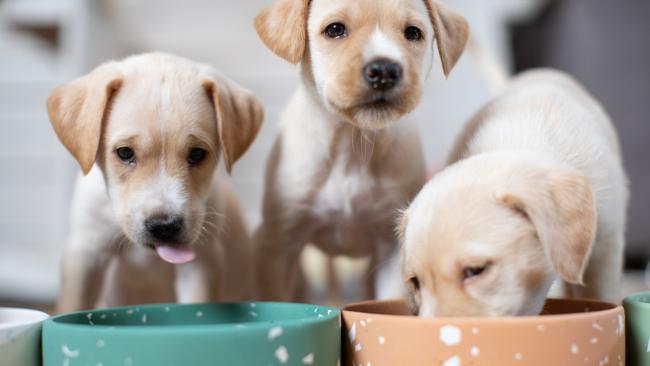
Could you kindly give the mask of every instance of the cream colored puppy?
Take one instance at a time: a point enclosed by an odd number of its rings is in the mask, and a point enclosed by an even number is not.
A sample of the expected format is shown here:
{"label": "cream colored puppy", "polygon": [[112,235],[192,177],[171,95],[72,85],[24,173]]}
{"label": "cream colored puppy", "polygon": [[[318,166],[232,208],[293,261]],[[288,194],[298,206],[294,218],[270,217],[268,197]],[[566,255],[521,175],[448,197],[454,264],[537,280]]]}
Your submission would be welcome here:
{"label": "cream colored puppy", "polygon": [[61,141],[77,160],[86,176],[79,178],[72,205],[71,230],[63,258],[59,311],[71,311],[99,306],[168,301],[193,302],[215,300],[237,300],[249,297],[249,238],[235,197],[214,178],[218,162],[222,156],[228,172],[254,140],[263,120],[263,111],[258,99],[210,67],[165,54],[145,54],[102,65],[88,75],[55,89],[48,100],[48,110],[51,122]]}
{"label": "cream colored puppy", "polygon": [[[298,257],[307,243],[314,243],[328,254],[372,258],[369,287],[374,286],[373,276],[378,266],[385,264],[397,247],[392,225],[395,210],[411,200],[424,182],[424,168],[419,138],[413,125],[405,122],[396,123],[419,104],[423,86],[434,60],[434,42],[438,47],[444,73],[448,74],[462,53],[468,36],[468,26],[463,18],[443,5],[430,0],[280,0],[259,14],[255,21],[256,30],[267,46],[279,56],[293,63],[301,63],[301,82],[282,117],[281,129],[268,162],[262,224],[256,235],[257,277],[263,299],[293,299],[298,275]],[[375,294],[370,288],[368,298]]]}
{"label": "cream colored puppy", "polygon": [[410,287],[409,295],[414,312],[422,316],[494,316],[539,314],[550,287],[557,277],[564,281],[564,296],[594,298],[619,301],[624,241],[625,216],[628,193],[616,132],[602,107],[571,78],[558,72],[544,70],[526,73],[516,79],[505,93],[482,109],[466,128],[456,145],[448,167],[427,184],[404,214],[400,228],[403,239],[403,270]]}

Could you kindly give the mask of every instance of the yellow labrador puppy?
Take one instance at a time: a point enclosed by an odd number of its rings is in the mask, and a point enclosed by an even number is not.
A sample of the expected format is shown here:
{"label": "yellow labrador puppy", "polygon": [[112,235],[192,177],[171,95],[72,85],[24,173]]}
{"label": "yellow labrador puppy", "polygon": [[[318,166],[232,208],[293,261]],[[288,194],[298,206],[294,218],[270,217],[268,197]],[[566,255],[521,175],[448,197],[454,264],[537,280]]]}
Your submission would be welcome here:
{"label": "yellow labrador puppy", "polygon": [[[392,224],[396,210],[410,201],[424,182],[424,168],[419,137],[413,124],[400,120],[417,106],[434,59],[434,43],[438,48],[444,73],[448,74],[461,55],[468,37],[468,25],[461,16],[439,3],[431,0],[279,0],[256,16],[255,26],[259,36],[272,51],[289,62],[301,64],[301,81],[282,117],[281,129],[268,162],[262,224],[256,235],[257,277],[263,299],[292,299],[298,277],[298,258],[307,243],[314,243],[328,254],[372,258],[368,297],[374,296],[372,279],[377,267],[388,260],[397,247]],[[388,289],[379,293],[380,297],[396,294]],[[392,270],[399,273],[396,259]]]}
{"label": "yellow labrador puppy", "polygon": [[214,178],[220,156],[229,171],[254,140],[263,120],[263,111],[258,99],[210,67],[166,54],[145,54],[102,65],[88,75],[57,88],[50,96],[47,104],[51,123],[62,142],[79,163],[85,175],[78,180],[72,206],[71,230],[63,258],[59,311],[70,311],[100,306],[167,301],[187,302],[244,299],[249,296],[250,280],[247,276],[250,256],[249,239],[237,202],[230,192]]}
{"label": "yellow labrador puppy", "polygon": [[553,281],[560,277],[564,296],[595,298],[618,301],[622,271],[625,219],[628,190],[616,133],[606,113],[598,103],[571,78],[558,72],[543,70],[526,73],[515,79],[507,91],[480,111],[458,140],[448,168],[436,176],[426,185],[403,215],[400,230],[403,240],[403,268],[405,277],[410,284],[410,301],[414,312],[422,316],[498,316],[539,314]]}

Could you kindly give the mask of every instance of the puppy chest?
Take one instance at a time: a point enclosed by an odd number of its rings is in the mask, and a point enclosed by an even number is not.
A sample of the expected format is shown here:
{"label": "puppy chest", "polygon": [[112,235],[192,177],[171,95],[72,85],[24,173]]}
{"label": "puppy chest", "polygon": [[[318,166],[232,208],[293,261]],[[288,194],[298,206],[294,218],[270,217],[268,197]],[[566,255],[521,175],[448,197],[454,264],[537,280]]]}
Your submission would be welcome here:
{"label": "puppy chest", "polygon": [[365,221],[373,216],[378,211],[390,206],[389,192],[382,192],[381,183],[364,169],[354,169],[350,171],[338,168],[333,170],[319,190],[314,201],[314,214],[321,222],[340,225],[355,224],[359,221]]}

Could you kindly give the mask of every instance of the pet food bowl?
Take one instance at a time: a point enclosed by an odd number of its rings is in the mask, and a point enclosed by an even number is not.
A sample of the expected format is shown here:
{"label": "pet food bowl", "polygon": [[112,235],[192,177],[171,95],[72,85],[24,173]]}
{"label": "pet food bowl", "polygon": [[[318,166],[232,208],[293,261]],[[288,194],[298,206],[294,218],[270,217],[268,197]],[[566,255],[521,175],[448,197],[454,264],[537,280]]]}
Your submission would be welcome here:
{"label": "pet food bowl", "polygon": [[88,311],[62,315],[46,321],[43,326],[43,361],[45,366],[82,366],[86,365],[121,366],[202,366],[227,365],[231,366],[304,365],[335,366],[339,360],[341,331],[340,311],[334,308],[312,305],[281,303],[239,303],[235,304],[153,305]]}
{"label": "pet food bowl", "polygon": [[25,309],[7,308],[0,308],[0,365],[23,366],[41,366],[41,360],[40,343],[41,323],[50,316],[49,315],[39,311]]}
{"label": "pet food bowl", "polygon": [[624,300],[624,304],[627,320],[627,356],[629,366],[650,366],[650,292],[646,292],[630,296]]}
{"label": "pet food bowl", "polygon": [[346,366],[358,365],[387,366],[403,365],[418,366],[423,365],[460,366],[555,366],[596,365],[625,366],[625,324],[623,307],[611,304],[591,301],[565,300],[548,300],[542,316],[497,318],[439,318],[427,319],[408,316],[407,306],[402,301],[368,302],[346,306],[343,311],[344,332],[342,364]]}

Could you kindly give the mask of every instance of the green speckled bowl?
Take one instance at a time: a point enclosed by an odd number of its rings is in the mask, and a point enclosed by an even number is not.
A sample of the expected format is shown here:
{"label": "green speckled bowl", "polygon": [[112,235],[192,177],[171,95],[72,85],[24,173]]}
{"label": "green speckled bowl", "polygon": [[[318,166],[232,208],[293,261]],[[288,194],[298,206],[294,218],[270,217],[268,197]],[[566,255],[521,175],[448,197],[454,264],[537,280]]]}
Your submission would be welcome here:
{"label": "green speckled bowl", "polygon": [[627,321],[627,357],[629,366],[650,366],[650,292],[646,292],[630,296],[624,299],[624,304]]}
{"label": "green speckled bowl", "polygon": [[152,305],[99,310],[67,314],[52,318],[43,324],[43,365],[48,366],[203,366],[225,365],[232,366],[311,365],[334,366],[338,364],[340,352],[340,311],[334,308],[312,305],[281,303],[239,303],[235,304]]}

